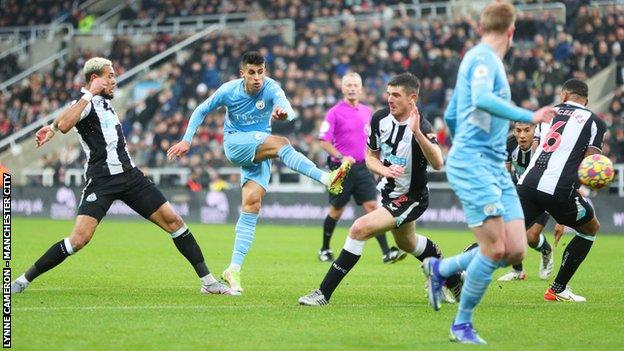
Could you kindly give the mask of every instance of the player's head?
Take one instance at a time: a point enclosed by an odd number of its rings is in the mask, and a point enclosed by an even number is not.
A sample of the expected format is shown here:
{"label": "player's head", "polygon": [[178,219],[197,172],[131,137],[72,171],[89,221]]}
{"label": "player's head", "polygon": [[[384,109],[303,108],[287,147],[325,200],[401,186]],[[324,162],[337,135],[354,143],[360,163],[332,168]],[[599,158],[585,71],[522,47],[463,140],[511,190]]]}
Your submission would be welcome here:
{"label": "player's head", "polygon": [[387,99],[391,114],[396,117],[403,117],[409,114],[414,107],[418,99],[420,84],[419,80],[412,73],[403,73],[393,77],[387,84]]}
{"label": "player's head", "polygon": [[355,102],[359,100],[361,96],[362,92],[362,81],[361,77],[358,73],[354,72],[348,72],[342,77],[341,86],[342,93],[345,99],[349,100],[351,102]]}
{"label": "player's head", "polygon": [[115,73],[111,61],[101,57],[95,57],[86,61],[83,68],[85,79],[88,87],[95,78],[102,78],[107,82],[106,86],[100,95],[107,99],[112,99],[114,95],[114,91],[116,84]]}
{"label": "player's head", "polygon": [[531,123],[519,122],[515,122],[513,128],[513,134],[519,146],[523,150],[528,150],[532,145],[534,137],[535,131],[535,125]]}
{"label": "player's head", "polygon": [[497,1],[486,6],[483,10],[480,16],[479,24],[483,35],[492,34],[504,36],[506,43],[506,49],[508,50],[513,41],[513,36],[515,29],[515,9],[513,5],[509,3]]}
{"label": "player's head", "polygon": [[255,93],[259,91],[264,81],[266,71],[265,66],[265,59],[258,51],[248,51],[243,54],[240,65],[240,75],[244,80],[246,92]]}
{"label": "player's head", "polygon": [[560,96],[562,102],[572,101],[586,106],[588,102],[588,85],[584,82],[580,80],[576,79],[571,79],[566,81],[563,85],[562,90]]}

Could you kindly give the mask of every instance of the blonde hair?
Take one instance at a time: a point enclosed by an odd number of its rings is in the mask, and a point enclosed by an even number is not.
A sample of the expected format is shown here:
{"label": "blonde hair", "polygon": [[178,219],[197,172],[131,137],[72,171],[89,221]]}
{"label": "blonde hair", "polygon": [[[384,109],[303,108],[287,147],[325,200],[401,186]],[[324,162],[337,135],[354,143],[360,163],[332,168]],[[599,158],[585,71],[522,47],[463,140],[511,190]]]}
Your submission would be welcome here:
{"label": "blonde hair", "polygon": [[87,83],[89,82],[91,74],[101,75],[102,71],[105,66],[112,66],[112,62],[105,58],[99,57],[95,57],[86,61],[83,68],[83,72]]}
{"label": "blonde hair", "polygon": [[515,21],[516,14],[514,6],[512,4],[503,2],[496,2],[486,6],[480,16],[480,24],[484,32],[483,34],[492,32],[502,34],[510,28]]}

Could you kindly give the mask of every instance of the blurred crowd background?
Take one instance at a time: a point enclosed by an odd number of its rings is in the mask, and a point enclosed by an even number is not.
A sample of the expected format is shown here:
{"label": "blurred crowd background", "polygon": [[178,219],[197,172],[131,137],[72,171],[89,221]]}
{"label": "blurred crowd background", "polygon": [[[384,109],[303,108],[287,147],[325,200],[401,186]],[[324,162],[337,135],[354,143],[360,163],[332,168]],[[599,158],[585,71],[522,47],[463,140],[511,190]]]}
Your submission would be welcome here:
{"label": "blurred crowd background", "polygon": [[[269,76],[280,82],[299,116],[294,122],[274,122],[273,133],[289,136],[293,145],[316,162],[324,164],[325,155],[317,144],[318,130],[326,111],[340,99],[340,77],[349,71],[359,72],[364,82],[363,102],[377,109],[385,105],[385,84],[392,75],[406,71],[413,73],[421,80],[419,107],[422,114],[432,122],[445,153],[451,144],[442,116],[455,83],[458,66],[465,52],[478,42],[476,17],[458,16],[449,21],[425,17],[415,21],[406,16],[391,18],[391,26],[379,19],[362,23],[346,20],[339,26],[317,25],[312,19],[325,16],[343,16],[374,11],[381,12],[394,2],[383,1],[255,1],[251,6],[245,1],[169,1],[143,0],[139,8],[128,6],[122,13],[122,18],[161,21],[169,17],[250,11],[257,18],[289,18],[295,21],[295,41],[290,45],[278,32],[269,30],[243,34],[224,31],[215,32],[187,49],[160,62],[134,89],[121,118],[129,149],[136,163],[144,168],[180,166],[192,168],[189,186],[201,187],[234,185],[236,179],[219,176],[218,168],[231,166],[223,155],[223,110],[208,115],[197,133],[189,157],[172,163],[166,159],[166,151],[172,143],[180,140],[193,109],[223,83],[239,76],[238,65],[241,54],[247,50],[258,50],[265,54]],[[592,76],[614,62],[618,65],[617,90],[607,112],[600,114],[609,127],[603,152],[615,162],[624,162],[624,94],[621,74],[624,63],[624,7],[615,7],[603,14],[579,1],[569,1],[565,24],[557,25],[552,13],[545,11],[538,16],[518,13],[513,47],[505,58],[514,104],[531,109],[557,102],[561,84],[571,77],[584,79]],[[110,50],[103,52],[86,49],[31,76],[20,84],[12,86],[8,94],[0,93],[0,139],[5,137],[71,101],[83,83],[81,67],[92,56],[105,56],[113,60],[118,75],[179,42],[183,38],[160,33],[151,41],[137,45],[129,37],[115,36]],[[78,28],[87,14],[75,10],[75,1],[30,1],[8,0],[0,18],[0,27],[47,23],[61,16]],[[60,181],[66,168],[81,168],[85,158],[79,147],[71,147],[58,154],[47,155],[41,166],[55,168]],[[21,72],[19,55],[10,55],[0,60],[0,81]]]}

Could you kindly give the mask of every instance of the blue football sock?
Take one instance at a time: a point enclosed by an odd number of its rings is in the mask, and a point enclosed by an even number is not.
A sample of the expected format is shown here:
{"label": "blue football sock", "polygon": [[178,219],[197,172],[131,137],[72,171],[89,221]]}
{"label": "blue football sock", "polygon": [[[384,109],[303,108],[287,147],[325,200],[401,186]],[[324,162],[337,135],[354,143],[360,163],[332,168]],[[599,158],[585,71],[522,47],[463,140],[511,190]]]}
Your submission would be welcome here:
{"label": "blue football sock", "polygon": [[454,256],[442,259],[439,265],[439,272],[444,278],[449,277],[456,273],[463,271],[467,269],[470,263],[479,250],[476,246],[475,248]]}
{"label": "blue football sock", "polygon": [[253,241],[256,224],[257,222],[258,214],[253,213],[241,212],[235,228],[236,236],[231,261],[231,266],[239,267],[241,266],[248,251]]}
{"label": "blue football sock", "polygon": [[485,293],[490,282],[491,282],[493,272],[499,267],[500,263],[494,261],[478,252],[474,257],[467,269],[465,279],[461,293],[461,297],[457,315],[454,324],[468,323],[472,321],[473,310],[480,301]]}
{"label": "blue football sock", "polygon": [[285,165],[301,174],[313,179],[324,184],[328,177],[323,175],[327,174],[327,172],[321,170],[315,166],[315,164],[302,154],[298,152],[289,144],[284,146],[278,151],[278,155]]}

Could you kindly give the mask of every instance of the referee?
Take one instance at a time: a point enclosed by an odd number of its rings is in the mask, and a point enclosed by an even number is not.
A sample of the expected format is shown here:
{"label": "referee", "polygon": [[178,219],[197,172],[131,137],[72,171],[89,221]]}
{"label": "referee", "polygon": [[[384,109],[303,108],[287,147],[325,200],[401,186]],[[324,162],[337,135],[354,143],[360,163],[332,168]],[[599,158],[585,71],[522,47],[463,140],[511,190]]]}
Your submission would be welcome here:
{"label": "referee", "polygon": [[[359,102],[362,92],[362,81],[359,73],[351,72],[342,77],[342,87],[343,99],[329,110],[321,127],[319,138],[321,147],[329,154],[328,165],[331,170],[338,168],[345,159],[353,164],[351,171],[343,183],[343,192],[338,195],[330,195],[330,206],[323,228],[323,243],[318,255],[319,260],[324,262],[333,261],[333,254],[330,248],[330,241],[337,222],[341,217],[347,204],[352,196],[357,204],[363,207],[364,211],[368,213],[378,208],[376,186],[374,178],[365,165],[366,144],[368,135],[367,130],[369,126],[372,114],[372,108]],[[395,247],[389,248],[385,234],[376,236],[382,251],[384,263],[393,263],[405,258],[406,254]]]}
{"label": "referee", "polygon": [[81,97],[77,100],[49,125],[42,128],[36,133],[36,143],[38,148],[49,141],[59,131],[65,134],[75,127],[80,137],[80,141],[88,159],[85,169],[86,186],[83,190],[74,227],[69,236],[52,245],[29,269],[12,283],[11,293],[22,293],[34,279],[57,266],[70,256],[76,253],[89,243],[101,221],[114,201],[121,200],[139,214],[169,233],[176,248],[190,262],[201,282],[200,292],[208,294],[240,295],[215,279],[209,271],[200,248],[187,226],[164,196],[155,186],[135,165],[129,155],[119,119],[111,104],[116,86],[116,80],[112,62],[104,58],[96,57],[86,61],[83,70],[87,84],[80,92]]}

